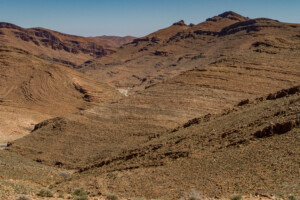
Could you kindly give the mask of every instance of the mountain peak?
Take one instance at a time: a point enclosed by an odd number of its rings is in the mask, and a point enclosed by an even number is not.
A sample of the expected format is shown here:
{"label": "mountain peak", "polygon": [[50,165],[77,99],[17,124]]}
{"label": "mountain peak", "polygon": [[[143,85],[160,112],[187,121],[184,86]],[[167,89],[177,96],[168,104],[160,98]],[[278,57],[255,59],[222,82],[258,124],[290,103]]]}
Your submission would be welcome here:
{"label": "mountain peak", "polygon": [[249,18],[243,16],[236,13],[232,11],[227,11],[223,13],[218,15],[219,16],[215,16],[211,18],[209,18],[205,21],[218,21],[224,19],[228,19],[232,20],[243,21],[249,19]]}
{"label": "mountain peak", "polygon": [[172,24],[174,25],[183,26],[187,26],[184,21],[185,20],[181,20]]}
{"label": "mountain peak", "polygon": [[218,17],[228,18],[232,17],[245,18],[243,16],[236,13],[232,11],[227,11],[223,13],[217,16],[220,16]]}
{"label": "mountain peak", "polygon": [[0,22],[0,28],[5,28],[18,29],[22,29],[22,28],[14,24],[9,23],[5,22]]}

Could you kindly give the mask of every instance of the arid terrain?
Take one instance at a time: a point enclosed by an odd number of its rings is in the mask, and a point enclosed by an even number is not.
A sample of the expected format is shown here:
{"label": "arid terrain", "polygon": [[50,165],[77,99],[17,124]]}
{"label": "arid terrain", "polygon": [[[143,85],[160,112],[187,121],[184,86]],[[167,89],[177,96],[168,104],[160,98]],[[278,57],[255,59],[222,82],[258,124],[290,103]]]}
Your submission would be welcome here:
{"label": "arid terrain", "polygon": [[98,82],[68,67],[62,65],[50,63],[39,57],[33,55],[27,51],[10,47],[0,46],[0,77],[0,106],[0,144],[2,144],[25,135],[33,129],[35,124],[47,119],[90,108],[96,105],[101,105],[121,98],[121,94],[106,84]]}
{"label": "arid terrain", "polygon": [[280,22],[276,20],[264,18],[251,19],[230,11],[208,19],[200,24],[185,25],[184,20],[141,38],[105,36],[88,38],[69,35],[41,28],[24,29],[8,23],[0,23],[0,146],[0,170],[2,199],[13,199],[22,194],[38,199],[42,189],[65,198],[120,199],[227,199],[236,194],[244,195],[243,199],[273,199],[300,198],[300,192],[300,25]]}
{"label": "arid terrain", "polygon": [[75,67],[91,59],[113,53],[121,45],[132,41],[135,37],[130,36],[124,37],[111,36],[89,37],[83,37],[66,34],[38,27],[26,29],[10,23],[0,22],[0,42],[1,46],[8,46],[18,48],[39,56],[50,62],[60,63],[71,67]]}
{"label": "arid terrain", "polygon": [[[87,64],[82,65],[82,71],[115,87],[125,89],[132,93],[132,91],[142,90],[157,83],[163,82],[184,72],[198,68],[200,69],[213,63],[219,64],[224,63],[231,70],[238,72],[239,68],[245,67],[246,72],[257,72],[255,66],[276,67],[288,67],[286,62],[294,66],[294,70],[298,70],[299,42],[299,25],[282,23],[275,20],[262,18],[256,19],[249,19],[232,12],[226,12],[219,16],[209,18],[204,22],[197,25],[185,25],[183,21],[176,23],[169,27],[158,31],[142,38],[135,39],[132,43],[127,44],[123,46],[115,53],[92,61]],[[210,77],[215,77],[211,73]]]}

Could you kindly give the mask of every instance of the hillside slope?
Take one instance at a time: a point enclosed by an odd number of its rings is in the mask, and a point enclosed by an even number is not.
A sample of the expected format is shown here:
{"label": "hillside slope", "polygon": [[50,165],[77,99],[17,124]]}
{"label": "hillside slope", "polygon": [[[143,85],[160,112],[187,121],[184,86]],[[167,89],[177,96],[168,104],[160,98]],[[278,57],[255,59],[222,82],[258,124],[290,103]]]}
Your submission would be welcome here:
{"label": "hillside slope", "polygon": [[0,200],[16,200],[19,196],[30,195],[35,196],[40,190],[45,188],[46,185],[50,185],[55,183],[64,179],[60,174],[68,174],[69,172],[52,167],[46,166],[31,160],[12,153],[6,151],[0,150],[0,167],[1,165],[0,172]]}
{"label": "hillside slope", "polygon": [[236,62],[234,58],[209,65],[200,69],[186,72],[163,83],[155,85],[115,103],[97,107],[40,123],[32,134],[14,142],[11,150],[34,159],[42,160],[46,164],[62,163],[65,168],[76,168],[92,164],[98,159],[103,159],[118,155],[122,152],[132,149],[166,131],[172,129],[193,118],[210,114],[218,113],[224,109],[229,109],[244,99],[254,99],[275,91],[297,85],[300,81],[298,65],[283,66],[255,65],[245,58],[242,63]]}
{"label": "hillside slope", "polygon": [[0,139],[10,140],[9,135],[17,136],[19,137],[31,130],[35,124],[46,119],[89,108],[96,105],[101,105],[118,99],[122,96],[117,91],[105,84],[100,83],[74,70],[67,67],[55,64],[51,64],[46,61],[27,52],[22,50],[9,47],[0,47],[0,103],[0,125]]}
{"label": "hillside slope", "polygon": [[[176,199],[193,188],[207,196],[224,196],[234,193],[274,193],[279,195],[298,194],[299,127],[300,39],[299,35],[300,25],[284,23],[269,19],[249,19],[232,12],[227,12],[196,25],[189,25],[179,22],[168,28],[158,31],[155,36],[136,39],[132,43],[122,46],[116,53],[86,62],[80,69],[87,74],[104,81],[129,96],[125,98],[108,98],[108,103],[86,108],[88,109],[46,120],[36,125],[29,135],[13,141],[7,150],[44,164],[79,171],[73,177],[57,185],[57,190],[67,190],[71,188],[83,188],[93,193],[103,194],[113,192],[125,197],[140,196],[155,198],[164,196]],[[85,92],[89,90],[71,81],[73,87],[80,92],[83,99],[99,99]]]}
{"label": "hillside slope", "polygon": [[162,197],[178,199],[192,191],[196,191],[205,197],[227,197],[233,194],[265,194],[285,197],[292,194],[296,196],[300,194],[299,190],[300,126],[300,86],[280,91],[267,97],[248,102],[241,106],[237,106],[233,109],[216,115],[209,115],[191,120],[183,125],[144,144],[139,147],[106,160],[100,160],[93,165],[82,169],[70,179],[57,185],[57,189],[65,189],[77,187],[82,187],[86,190],[93,192],[111,192],[125,197],[136,196],[144,196],[148,198],[155,198]]}
{"label": "hillside slope", "polygon": [[0,22],[0,46],[8,46],[21,49],[42,57],[50,61],[59,63],[73,67],[83,63],[88,60],[98,57],[113,53],[120,45],[130,42],[135,38],[133,37],[119,37],[115,36],[109,37],[104,36],[100,37],[83,37],[66,34],[43,28],[33,28],[25,29],[10,23]]}
{"label": "hillside slope", "polygon": [[132,42],[137,37],[130,36],[126,36],[122,37],[118,36],[109,36],[103,35],[105,36],[90,37],[88,37],[94,41],[98,41],[97,42],[105,47],[110,48],[117,48],[125,44]]}
{"label": "hillside slope", "polygon": [[[223,36],[217,36],[218,42],[211,38],[206,51],[218,52],[218,45],[223,46],[230,55],[220,57],[216,59],[212,56],[207,58],[215,61],[204,66],[200,57],[187,59],[181,59],[185,68],[193,64],[197,66],[192,70],[183,73],[161,83],[148,86],[142,91],[138,91],[133,95],[111,104],[95,107],[88,110],[43,122],[37,126],[34,132],[26,137],[16,141],[10,149],[30,158],[41,160],[48,164],[63,163],[64,167],[71,168],[76,168],[89,165],[99,158],[104,159],[136,147],[154,137],[159,133],[163,133],[193,118],[209,114],[217,113],[226,108],[231,108],[243,99],[253,99],[278,90],[298,85],[300,81],[299,67],[300,47],[300,40],[296,33],[300,26],[280,23],[272,20],[260,19],[237,23],[222,30]],[[186,38],[178,39],[175,44],[186,43]],[[118,73],[126,74],[126,66],[122,67]],[[242,51],[238,51],[235,46],[247,47]],[[257,42],[260,35],[269,38]],[[187,38],[195,43],[201,39]],[[148,61],[143,56],[140,61]]]}
{"label": "hillside slope", "polygon": [[196,25],[188,26],[182,22],[176,23],[170,27],[155,32],[143,38],[135,39],[132,43],[122,46],[116,53],[96,59],[81,66],[81,70],[89,75],[105,82],[114,87],[128,90],[129,94],[134,92],[143,90],[151,85],[165,81],[186,71],[206,66],[217,61],[235,58],[237,63],[242,63],[245,56],[254,65],[274,65],[278,68],[282,63],[286,66],[299,64],[299,60],[295,59],[299,54],[300,43],[299,36],[300,26],[297,24],[282,23],[275,20],[262,18],[256,19],[251,19],[243,17],[233,12],[227,12]]}

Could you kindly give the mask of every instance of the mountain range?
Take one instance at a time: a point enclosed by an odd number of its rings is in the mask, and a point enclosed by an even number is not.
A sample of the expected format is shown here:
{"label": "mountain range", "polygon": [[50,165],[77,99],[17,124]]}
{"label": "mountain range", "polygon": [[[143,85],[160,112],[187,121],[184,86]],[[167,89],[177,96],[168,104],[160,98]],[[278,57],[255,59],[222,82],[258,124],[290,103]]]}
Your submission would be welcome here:
{"label": "mountain range", "polygon": [[[0,186],[8,182],[17,186],[5,187],[8,196],[15,195],[16,187],[25,187],[32,194],[46,186],[54,193],[70,196],[75,189],[84,190],[89,196],[104,197],[113,194],[122,198],[143,197],[147,199],[168,198],[174,199],[207,198],[226,198],[233,194],[255,195],[259,197],[299,195],[300,123],[300,25],[264,18],[251,19],[229,11],[197,24],[185,24],[183,20],[141,38],[127,37],[83,37],[73,36],[41,28],[26,29],[7,23],[0,23],[0,123],[1,143],[7,143],[6,149],[0,152],[0,157],[12,157],[1,163],[10,167],[0,172],[0,177],[4,177]],[[23,162],[26,169],[14,169],[13,162]],[[43,178],[39,178],[35,173],[44,173]]]}

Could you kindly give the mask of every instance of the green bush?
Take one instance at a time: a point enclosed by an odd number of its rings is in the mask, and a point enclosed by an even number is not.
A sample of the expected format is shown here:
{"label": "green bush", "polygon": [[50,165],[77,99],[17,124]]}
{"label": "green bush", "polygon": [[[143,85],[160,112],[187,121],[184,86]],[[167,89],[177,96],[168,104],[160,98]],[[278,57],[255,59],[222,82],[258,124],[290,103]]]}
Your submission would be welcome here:
{"label": "green bush", "polygon": [[241,200],[242,199],[242,195],[234,195],[230,197],[230,200]]}
{"label": "green bush", "polygon": [[38,192],[40,193],[37,193],[38,196],[43,197],[53,197],[53,193],[52,192],[48,190],[43,189]]}
{"label": "green bush", "polygon": [[61,194],[60,194],[56,197],[59,198],[63,198],[65,197]]}

